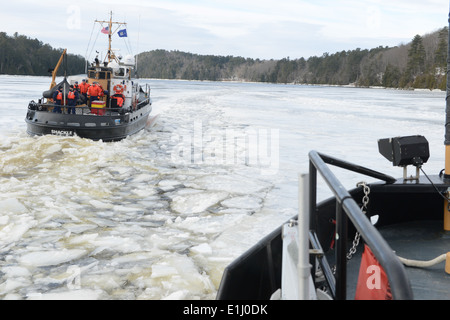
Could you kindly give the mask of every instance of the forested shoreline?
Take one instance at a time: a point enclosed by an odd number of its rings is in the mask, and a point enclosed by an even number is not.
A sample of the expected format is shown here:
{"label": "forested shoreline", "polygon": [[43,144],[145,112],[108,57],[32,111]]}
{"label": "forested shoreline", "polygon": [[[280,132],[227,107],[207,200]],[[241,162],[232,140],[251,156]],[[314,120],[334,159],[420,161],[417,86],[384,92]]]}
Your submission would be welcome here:
{"label": "forested shoreline", "polygon": [[397,88],[414,88],[445,89],[447,64],[446,60],[447,56],[448,28],[444,28],[424,36],[416,35],[410,43],[392,47],[378,47],[370,50],[357,48],[353,50],[337,52],[333,54],[325,53],[319,57],[315,56],[308,58],[292,59],[288,57],[280,60],[263,60],[229,56],[200,55],[178,51],[155,50],[139,54],[139,76],[145,78],[224,81],[246,81],[257,82],[307,84],[352,85],[365,87],[372,86],[379,86]]}
{"label": "forested shoreline", "polygon": [[[61,56],[63,49],[54,49],[49,44],[45,44],[37,39],[32,39],[16,33],[12,36],[8,36],[5,32],[0,32],[0,74],[21,75],[44,76],[50,75],[49,69],[54,68]],[[84,73],[85,67],[85,59],[80,56],[69,54],[67,56],[67,71],[68,75]],[[63,75],[63,68],[60,68],[58,75]]]}
{"label": "forested shoreline", "polygon": [[[292,84],[314,84],[367,86],[378,86],[396,88],[412,88],[445,89],[447,64],[448,26],[424,36],[417,35],[407,44],[402,44],[395,47],[379,47],[371,49],[355,49],[305,58],[294,59],[286,58],[279,60],[265,60],[228,56],[201,55],[179,51],[169,51],[160,49],[138,54],[138,76],[143,78],[190,80],[261,82]],[[16,33],[11,37],[0,31],[0,74],[31,75],[49,75],[48,69],[54,67],[62,53],[62,49],[54,49],[49,45]],[[68,54],[67,74],[77,74],[84,73],[85,61],[83,57]]]}

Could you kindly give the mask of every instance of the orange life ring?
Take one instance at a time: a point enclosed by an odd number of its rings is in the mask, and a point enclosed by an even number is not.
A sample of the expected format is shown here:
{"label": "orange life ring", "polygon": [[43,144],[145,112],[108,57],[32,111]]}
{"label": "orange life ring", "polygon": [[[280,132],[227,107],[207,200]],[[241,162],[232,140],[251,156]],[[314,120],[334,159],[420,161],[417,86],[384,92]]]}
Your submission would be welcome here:
{"label": "orange life ring", "polygon": [[116,85],[113,88],[113,90],[117,93],[124,93],[122,92],[126,89],[126,85],[124,86],[120,84]]}

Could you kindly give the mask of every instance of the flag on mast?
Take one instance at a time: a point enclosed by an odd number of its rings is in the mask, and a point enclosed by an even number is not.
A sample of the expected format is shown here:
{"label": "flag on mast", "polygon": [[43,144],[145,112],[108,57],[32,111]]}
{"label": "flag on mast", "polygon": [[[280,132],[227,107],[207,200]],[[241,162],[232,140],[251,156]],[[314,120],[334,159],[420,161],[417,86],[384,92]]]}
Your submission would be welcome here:
{"label": "flag on mast", "polygon": [[105,34],[109,34],[109,27],[105,27],[100,31]]}
{"label": "flag on mast", "polygon": [[119,37],[127,37],[127,30],[125,29],[123,29],[119,31],[118,32]]}

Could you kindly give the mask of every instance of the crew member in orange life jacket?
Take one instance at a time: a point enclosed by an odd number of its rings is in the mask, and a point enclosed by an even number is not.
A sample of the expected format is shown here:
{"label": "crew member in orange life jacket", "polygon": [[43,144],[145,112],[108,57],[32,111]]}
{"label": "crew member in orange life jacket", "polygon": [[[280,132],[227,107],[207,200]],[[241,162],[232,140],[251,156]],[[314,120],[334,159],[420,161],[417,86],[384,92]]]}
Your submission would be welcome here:
{"label": "crew member in orange life jacket", "polygon": [[62,87],[60,87],[54,92],[52,97],[56,105],[53,109],[53,112],[56,113],[62,113],[61,109],[60,105],[61,106],[63,102],[63,98]]}
{"label": "crew member in orange life jacket", "polygon": [[84,98],[85,99],[82,101],[87,103],[87,92],[90,85],[89,85],[85,79],[83,79],[81,84],[79,86],[80,92],[81,94]]}
{"label": "crew member in orange life jacket", "polygon": [[116,92],[111,98],[113,102],[112,108],[122,108],[124,103],[125,97],[124,95],[119,92]]}
{"label": "crew member in orange life jacket", "polygon": [[90,97],[89,104],[89,108],[91,105],[93,100],[94,101],[99,100],[99,97],[103,96],[103,90],[98,83],[99,82],[94,82],[93,85],[90,86],[87,93]]}
{"label": "crew member in orange life jacket", "polygon": [[80,87],[77,80],[76,82],[75,80],[75,84],[73,85],[74,91],[76,91],[80,92]]}
{"label": "crew member in orange life jacket", "polygon": [[67,97],[68,99],[68,114],[72,114],[70,113],[76,114],[76,110],[75,107],[79,98],[79,96],[78,91],[74,90],[74,88],[70,86],[70,90]]}

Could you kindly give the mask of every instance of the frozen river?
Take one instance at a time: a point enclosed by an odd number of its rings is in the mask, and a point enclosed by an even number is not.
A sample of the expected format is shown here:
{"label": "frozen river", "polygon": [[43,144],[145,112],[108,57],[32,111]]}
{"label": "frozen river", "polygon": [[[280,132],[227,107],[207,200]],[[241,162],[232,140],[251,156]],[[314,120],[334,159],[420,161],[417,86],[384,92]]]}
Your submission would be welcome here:
{"label": "frozen river", "polygon": [[[96,142],[75,137],[28,137],[24,120],[28,102],[39,98],[50,82],[50,78],[0,76],[0,299],[214,299],[225,267],[263,236],[297,213],[297,175],[308,171],[308,151],[314,150],[371,168],[393,176],[402,176],[402,170],[394,167],[378,153],[377,139],[406,135],[424,135],[430,143],[430,159],[424,167],[426,174],[437,174],[444,166],[444,149],[445,93],[441,92],[260,84],[143,80],[152,86],[153,115],[159,115],[156,125],[122,141],[113,143]],[[366,178],[337,171],[336,175],[350,188]],[[324,187],[318,195],[323,198],[329,195]]]}

